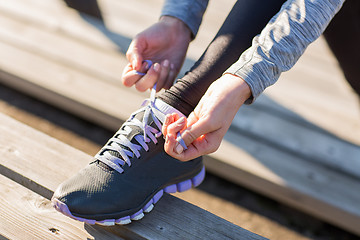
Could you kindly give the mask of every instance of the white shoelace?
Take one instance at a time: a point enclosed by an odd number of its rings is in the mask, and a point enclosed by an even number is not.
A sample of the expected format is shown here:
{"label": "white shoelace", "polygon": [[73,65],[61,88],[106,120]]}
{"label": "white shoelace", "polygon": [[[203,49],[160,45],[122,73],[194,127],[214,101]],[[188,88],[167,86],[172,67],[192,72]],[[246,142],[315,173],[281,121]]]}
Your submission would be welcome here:
{"label": "white shoelace", "polygon": [[[157,138],[163,134],[161,133],[162,126],[161,122],[163,122],[166,115],[156,108],[155,101],[156,85],[151,91],[150,99],[146,99],[143,103],[142,108],[132,114],[128,120],[124,123],[122,128],[118,130],[115,134],[99,152],[95,157],[98,161],[99,160],[120,173],[124,172],[122,167],[126,164],[131,167],[130,157],[131,159],[135,155],[138,159],[140,156],[140,151],[143,147],[147,152],[149,149],[147,143],[151,142],[158,143]],[[143,130],[143,135],[137,135],[133,138],[138,142],[138,145],[129,141],[126,136],[130,133],[132,129],[130,126],[135,126]],[[158,129],[147,125],[148,119],[151,116]],[[144,111],[142,122],[134,117],[137,113]],[[120,158],[110,153],[110,151],[116,152]]]}

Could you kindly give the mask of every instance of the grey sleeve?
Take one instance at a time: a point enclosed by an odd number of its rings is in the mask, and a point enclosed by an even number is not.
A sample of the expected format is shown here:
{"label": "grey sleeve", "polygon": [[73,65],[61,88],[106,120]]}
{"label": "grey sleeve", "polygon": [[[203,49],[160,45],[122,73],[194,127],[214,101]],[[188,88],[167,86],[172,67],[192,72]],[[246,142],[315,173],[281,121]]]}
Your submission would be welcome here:
{"label": "grey sleeve", "polygon": [[208,0],[166,0],[164,4],[162,9],[161,16],[172,16],[177,18],[181,20],[189,27],[192,32],[193,38],[195,38],[197,34],[200,24],[201,24],[203,15],[206,9],[208,4]]}
{"label": "grey sleeve", "polygon": [[252,46],[241,55],[238,61],[233,64],[225,73],[235,74],[245,80],[250,87],[252,92],[252,99],[248,99],[246,103],[250,103],[255,99],[269,86],[275,83],[279,78],[281,73],[290,69],[297,61],[304,52],[308,45],[317,39],[323,32],[331,20],[341,7],[345,0],[289,0],[283,4],[281,9],[270,21],[260,34],[253,39]]}

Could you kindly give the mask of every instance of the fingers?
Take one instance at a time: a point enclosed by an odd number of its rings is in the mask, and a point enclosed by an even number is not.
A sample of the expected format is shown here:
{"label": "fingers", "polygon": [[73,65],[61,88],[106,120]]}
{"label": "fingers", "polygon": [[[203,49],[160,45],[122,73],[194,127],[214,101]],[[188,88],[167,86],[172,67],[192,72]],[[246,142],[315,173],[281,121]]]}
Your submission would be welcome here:
{"label": "fingers", "polygon": [[142,54],[141,54],[143,51],[143,45],[141,40],[137,35],[131,43],[126,54],[126,56],[128,60],[131,64],[134,70],[135,70],[139,71],[142,65],[143,59]]}
{"label": "fingers", "polygon": [[[172,113],[174,114],[167,115],[163,125],[162,131],[166,139],[164,146],[164,150],[171,156],[179,160],[184,161],[190,160],[205,154],[209,153],[209,151],[214,151],[218,148],[212,143],[217,143],[215,134],[208,132],[209,129],[204,124],[198,121],[192,120],[190,115],[188,119],[183,117],[179,117],[176,113]],[[185,146],[182,146],[181,141],[184,141]],[[194,122],[191,126],[190,124],[190,120]],[[214,145],[214,148],[211,146]]]}
{"label": "fingers", "polygon": [[169,89],[173,84],[176,77],[178,73],[176,69],[175,68],[174,64],[171,63],[170,66],[170,68],[167,79],[164,84],[163,87],[165,89]]}
{"label": "fingers", "polygon": [[159,77],[157,81],[157,89],[155,90],[159,91],[164,87],[168,79],[168,77],[170,69],[170,63],[168,59],[165,59],[161,64],[161,71]]}
{"label": "fingers", "polygon": [[184,152],[182,147],[179,143],[174,135],[168,134],[165,141],[164,148],[165,152],[171,156],[181,161],[187,161],[203,155],[207,153],[208,147],[208,143],[206,139],[204,138],[198,139],[188,146],[186,150]]}
{"label": "fingers", "polygon": [[208,123],[207,118],[204,117],[200,118],[194,111],[192,112],[191,112],[188,118],[187,127],[181,134],[183,140],[187,146],[203,135],[212,131],[215,130],[210,127]]}
{"label": "fingers", "polygon": [[[129,62],[132,67],[132,70],[145,73],[147,74],[145,76],[137,75],[133,72],[131,72],[126,68],[124,71],[122,80],[124,85],[128,87],[135,85],[136,89],[142,92],[150,88],[157,82],[157,87],[156,91],[160,91],[163,87],[167,89],[171,87],[176,75],[174,64],[171,64],[169,60],[165,59],[157,64],[155,63],[152,68],[147,68],[146,71],[142,71],[144,63],[143,55],[146,44],[146,39],[143,38],[141,34],[138,34],[131,43],[127,52],[126,56]],[[152,57],[148,58],[152,60]]]}
{"label": "fingers", "polygon": [[[166,138],[164,149],[170,156],[182,161],[187,161],[206,154],[216,151],[220,145],[222,137],[222,132],[209,123],[205,118],[200,119],[193,113],[185,120],[180,118],[175,114],[168,115],[163,126],[163,133]],[[187,147],[183,147],[181,143],[181,139]],[[179,132],[181,133],[179,137]]]}
{"label": "fingers", "polygon": [[127,64],[125,68],[124,69],[122,77],[122,82],[125,86],[130,87],[132,86],[142,78],[142,75],[138,74],[138,72],[142,72],[145,73],[148,71],[149,67],[149,62],[146,61],[145,63],[144,61],[141,67],[138,71],[134,69],[131,63]]}
{"label": "fingers", "polygon": [[146,81],[148,81],[154,85],[156,81],[157,86],[156,90],[157,92],[164,88],[165,89],[169,89],[173,84],[173,82],[177,73],[175,69],[174,64],[170,63],[171,62],[167,59],[165,59],[165,60],[161,62],[161,67],[160,72],[157,76],[148,74],[149,79],[146,79]]}
{"label": "fingers", "polygon": [[179,117],[179,115],[175,113],[167,115],[163,125],[162,131],[166,139],[164,146],[165,151],[169,153],[173,156],[177,154],[179,150],[177,150],[178,146],[181,146],[177,140],[176,139],[177,135],[179,135],[180,131],[186,127],[186,118],[184,117]]}
{"label": "fingers", "polygon": [[157,82],[157,91],[159,91],[164,88],[165,89],[169,89],[173,84],[178,72],[175,67],[175,65],[168,60],[167,59],[163,61],[161,65],[161,74]]}
{"label": "fingers", "polygon": [[138,91],[143,92],[153,87],[155,83],[156,83],[160,76],[161,66],[159,63],[154,63],[144,76],[142,76],[139,80],[135,82],[135,87]]}
{"label": "fingers", "polygon": [[[179,135],[180,131],[186,127],[186,118],[184,117],[179,117],[179,115],[175,113],[167,115],[165,121],[163,125],[162,131],[164,135],[167,138],[175,139],[175,135],[176,137]],[[175,149],[175,152],[177,152],[176,149],[179,142],[178,141],[176,142],[171,141],[167,147],[173,149]],[[182,138],[178,139],[181,140],[181,139]],[[185,148],[187,147],[185,146],[184,146]]]}
{"label": "fingers", "polygon": [[[175,136],[177,132],[178,132],[183,129],[186,125],[186,118],[181,119],[179,115],[175,113],[167,114],[162,128],[162,132],[164,136],[169,135],[167,134],[173,135]],[[178,123],[176,124],[172,124],[176,122]]]}
{"label": "fingers", "polygon": [[[141,67],[138,71],[134,69],[131,63],[127,64],[123,72],[122,82],[125,86],[130,87],[134,85],[138,91],[143,92],[157,84],[157,91],[159,91],[163,88],[167,89],[171,87],[176,74],[175,68],[173,64],[170,64],[170,61],[166,59],[161,64],[157,63],[154,64],[149,68],[150,61],[144,61]],[[145,75],[138,73],[145,73]]]}
{"label": "fingers", "polygon": [[[181,138],[185,146],[189,146],[197,140],[201,140],[204,139],[204,134],[208,133],[208,129],[204,129],[203,124],[202,124],[198,122],[190,126],[183,130],[179,136],[177,136],[177,140],[178,144],[175,144],[174,148],[174,152],[178,154],[181,154],[185,149],[180,142]],[[170,128],[172,127],[168,127],[168,129]]]}

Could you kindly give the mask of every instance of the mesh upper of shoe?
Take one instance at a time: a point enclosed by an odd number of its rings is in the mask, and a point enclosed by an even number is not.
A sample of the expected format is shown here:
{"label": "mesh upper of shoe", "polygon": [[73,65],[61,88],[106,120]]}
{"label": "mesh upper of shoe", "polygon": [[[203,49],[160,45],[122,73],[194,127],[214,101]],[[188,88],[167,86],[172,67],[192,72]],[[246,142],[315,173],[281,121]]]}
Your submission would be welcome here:
{"label": "mesh upper of shoe", "polygon": [[[165,114],[155,106],[155,87],[151,91],[150,99],[146,99],[142,104],[142,108],[132,114],[130,117],[107,143],[96,155],[95,158],[120,173],[124,172],[123,166],[126,164],[131,167],[130,158],[134,157],[139,158],[140,156],[140,151],[143,147],[144,151],[149,151],[148,143],[152,141],[155,145],[158,141],[157,138],[162,136],[162,122],[164,122]],[[127,138],[134,130],[134,129],[138,130],[132,139]],[[153,123],[153,127],[149,124]],[[141,120],[138,118],[142,116]]]}
{"label": "mesh upper of shoe", "polygon": [[128,121],[124,123],[120,129],[98,153],[93,161],[74,176],[61,184],[55,192],[53,197],[66,205],[70,212],[77,217],[100,220],[118,218],[131,215],[143,208],[154,196],[159,191],[170,185],[188,181],[196,176],[203,169],[202,159],[198,158],[187,162],[183,162],[171,157],[164,152],[163,145],[165,140],[161,137],[161,124],[164,120],[165,115],[174,111],[181,115],[176,109],[158,99],[155,100],[155,91],[152,91],[152,97],[144,102],[144,106],[132,114]]}

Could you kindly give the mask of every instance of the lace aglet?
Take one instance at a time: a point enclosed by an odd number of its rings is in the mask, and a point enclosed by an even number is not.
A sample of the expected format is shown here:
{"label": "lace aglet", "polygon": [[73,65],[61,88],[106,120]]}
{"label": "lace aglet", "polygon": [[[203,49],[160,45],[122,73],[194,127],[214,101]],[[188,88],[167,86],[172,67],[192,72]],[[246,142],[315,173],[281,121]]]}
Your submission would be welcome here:
{"label": "lace aglet", "polygon": [[186,144],[185,144],[184,140],[183,140],[181,135],[179,131],[177,134],[177,136],[176,141],[182,146],[185,151],[187,148]]}

